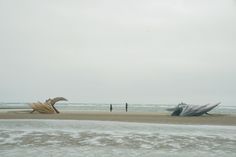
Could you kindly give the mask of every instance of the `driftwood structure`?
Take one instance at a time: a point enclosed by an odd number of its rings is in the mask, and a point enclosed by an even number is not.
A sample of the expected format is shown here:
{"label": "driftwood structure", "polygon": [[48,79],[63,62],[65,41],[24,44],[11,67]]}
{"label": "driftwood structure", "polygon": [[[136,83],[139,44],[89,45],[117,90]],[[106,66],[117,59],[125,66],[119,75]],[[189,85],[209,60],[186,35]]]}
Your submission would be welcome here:
{"label": "driftwood structure", "polygon": [[171,116],[200,116],[204,114],[208,114],[208,112],[212,110],[214,108],[220,104],[221,103],[214,104],[198,105],[191,105],[183,103],[178,104],[175,108],[166,109],[169,111],[173,111],[172,112]]}
{"label": "driftwood structure", "polygon": [[57,98],[49,99],[51,98],[47,99],[44,103],[39,102],[35,103],[31,103],[30,105],[33,110],[32,112],[31,110],[31,113],[36,112],[34,111],[41,113],[45,113],[49,114],[60,113],[55,107],[54,105],[59,101],[66,101],[68,100],[62,97],[55,97]]}

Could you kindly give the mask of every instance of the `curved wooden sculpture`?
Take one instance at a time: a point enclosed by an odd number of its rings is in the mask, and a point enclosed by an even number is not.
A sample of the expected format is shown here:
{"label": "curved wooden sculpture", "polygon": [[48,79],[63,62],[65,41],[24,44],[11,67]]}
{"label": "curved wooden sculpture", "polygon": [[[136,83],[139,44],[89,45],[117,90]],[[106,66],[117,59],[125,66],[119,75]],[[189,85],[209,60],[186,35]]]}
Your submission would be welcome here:
{"label": "curved wooden sculpture", "polygon": [[51,114],[56,113],[60,113],[55,107],[54,105],[59,101],[66,101],[68,100],[62,97],[55,97],[57,98],[49,99],[51,98],[47,99],[44,103],[39,102],[35,103],[31,103],[30,105],[33,110],[33,111],[30,112],[32,113],[36,111],[40,113],[46,113]]}
{"label": "curved wooden sculpture", "polygon": [[171,117],[172,116],[200,116],[204,114],[208,114],[208,112],[220,104],[220,103],[215,104],[211,105],[213,104],[199,105],[191,105],[183,103],[179,103],[181,104],[178,104],[175,108],[167,109],[168,111],[172,111]]}

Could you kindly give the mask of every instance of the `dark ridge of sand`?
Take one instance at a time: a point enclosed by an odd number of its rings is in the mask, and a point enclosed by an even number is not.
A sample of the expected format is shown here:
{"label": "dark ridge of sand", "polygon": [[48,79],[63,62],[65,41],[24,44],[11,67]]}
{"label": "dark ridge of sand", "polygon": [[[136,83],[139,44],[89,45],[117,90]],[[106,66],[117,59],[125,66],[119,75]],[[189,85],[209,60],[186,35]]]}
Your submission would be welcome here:
{"label": "dark ridge of sand", "polygon": [[219,114],[207,115],[196,117],[174,117],[166,114],[154,113],[141,113],[127,112],[129,113],[121,112],[67,112],[62,112],[59,114],[42,114],[34,113],[32,114],[28,112],[30,111],[10,111],[6,112],[0,112],[0,119],[52,119],[75,120],[87,120],[110,121],[132,122],[151,123],[172,124],[176,124],[199,125],[227,125],[236,126],[236,115],[227,115]]}

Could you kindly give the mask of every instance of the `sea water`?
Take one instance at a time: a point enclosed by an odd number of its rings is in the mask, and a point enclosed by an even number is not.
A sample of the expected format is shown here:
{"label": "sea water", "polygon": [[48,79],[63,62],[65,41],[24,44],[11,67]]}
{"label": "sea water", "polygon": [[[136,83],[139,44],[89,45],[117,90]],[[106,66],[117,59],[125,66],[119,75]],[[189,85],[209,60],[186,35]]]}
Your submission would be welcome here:
{"label": "sea water", "polygon": [[[56,106],[60,111],[74,111],[85,112],[89,111],[94,112],[109,112],[110,106],[110,104],[102,103],[57,103]],[[146,112],[167,113],[171,113],[166,110],[166,109],[175,107],[178,104],[128,104],[128,112]],[[0,111],[3,110],[28,109],[30,109],[29,103],[0,103]],[[211,111],[210,112],[210,113],[221,114],[236,114],[236,105],[234,106],[219,105]],[[113,112],[125,112],[125,104],[115,103],[112,104],[113,108]]]}
{"label": "sea water", "polygon": [[128,157],[148,157],[161,156],[165,157],[170,156],[182,157],[197,156],[212,156],[236,157],[236,126],[219,126],[197,125],[177,125],[138,123],[93,121],[63,120],[0,120],[0,157],[30,157],[34,156],[41,157],[97,157],[119,157],[123,156]]}

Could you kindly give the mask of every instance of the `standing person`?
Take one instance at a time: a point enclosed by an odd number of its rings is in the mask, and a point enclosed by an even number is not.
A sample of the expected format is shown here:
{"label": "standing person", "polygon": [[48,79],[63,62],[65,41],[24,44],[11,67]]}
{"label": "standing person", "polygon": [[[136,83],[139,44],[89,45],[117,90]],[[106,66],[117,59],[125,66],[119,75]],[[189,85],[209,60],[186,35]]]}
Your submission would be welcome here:
{"label": "standing person", "polygon": [[126,113],[128,110],[128,103],[126,103],[125,105]]}
{"label": "standing person", "polygon": [[112,104],[110,104],[110,112],[112,112],[112,111],[113,107],[112,109]]}

